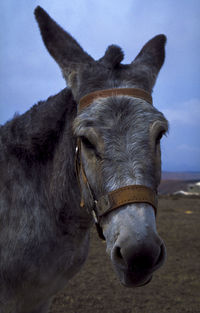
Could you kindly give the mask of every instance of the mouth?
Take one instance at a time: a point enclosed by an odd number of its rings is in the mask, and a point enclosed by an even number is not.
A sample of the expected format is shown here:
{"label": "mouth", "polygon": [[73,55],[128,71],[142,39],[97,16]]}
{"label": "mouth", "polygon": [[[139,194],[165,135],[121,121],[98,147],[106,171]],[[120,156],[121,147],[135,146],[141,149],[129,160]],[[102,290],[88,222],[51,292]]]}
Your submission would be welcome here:
{"label": "mouth", "polygon": [[132,288],[141,287],[146,285],[150,283],[153,277],[152,272],[142,271],[144,272],[136,272],[127,270],[123,270],[115,267],[114,269],[118,276],[121,283],[124,287]]}
{"label": "mouth", "polygon": [[137,287],[141,287],[146,285],[150,283],[153,277],[154,276],[150,276],[149,280],[148,278],[146,282],[142,284],[137,286]]}
{"label": "mouth", "polygon": [[135,281],[135,279],[131,279],[131,277],[124,279],[123,280],[123,281],[120,279],[121,282],[124,287],[133,288],[142,287],[150,283],[152,279],[153,276],[151,274],[151,276],[141,280]]}

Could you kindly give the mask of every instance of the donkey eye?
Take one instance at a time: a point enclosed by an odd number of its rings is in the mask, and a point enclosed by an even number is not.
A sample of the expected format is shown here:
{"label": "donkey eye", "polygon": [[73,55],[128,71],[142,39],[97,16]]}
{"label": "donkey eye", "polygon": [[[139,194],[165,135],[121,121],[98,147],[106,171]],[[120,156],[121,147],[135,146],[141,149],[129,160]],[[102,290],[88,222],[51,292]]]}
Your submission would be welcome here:
{"label": "donkey eye", "polygon": [[87,149],[90,149],[95,150],[95,147],[86,137],[82,136],[81,139],[82,142]]}
{"label": "donkey eye", "polygon": [[158,135],[156,139],[156,144],[159,144],[160,142],[160,141],[165,133],[165,131],[161,131]]}
{"label": "donkey eye", "polygon": [[87,137],[81,136],[81,140],[86,149],[90,150],[93,154],[94,153],[97,159],[102,160],[102,158],[98,151],[97,150],[94,144],[90,142],[90,141]]}

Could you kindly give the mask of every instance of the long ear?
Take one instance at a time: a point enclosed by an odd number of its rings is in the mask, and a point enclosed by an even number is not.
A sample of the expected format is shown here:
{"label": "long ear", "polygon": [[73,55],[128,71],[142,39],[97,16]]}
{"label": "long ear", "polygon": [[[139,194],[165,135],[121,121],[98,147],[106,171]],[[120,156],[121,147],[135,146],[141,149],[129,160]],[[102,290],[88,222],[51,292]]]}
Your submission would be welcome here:
{"label": "long ear", "polygon": [[133,68],[140,66],[145,66],[145,70],[148,71],[149,77],[151,77],[151,81],[150,83],[152,88],[154,84],[158,74],[164,62],[165,56],[165,50],[166,36],[162,34],[156,36],[146,43],[132,63],[131,65]]}
{"label": "long ear", "polygon": [[79,44],[65,31],[39,6],[35,10],[35,16],[38,23],[43,40],[45,45],[47,49],[51,55],[59,65],[63,72],[65,77],[69,75],[71,71],[75,70],[77,68],[77,64],[84,63],[89,63],[94,60],[85,52],[83,50]]}

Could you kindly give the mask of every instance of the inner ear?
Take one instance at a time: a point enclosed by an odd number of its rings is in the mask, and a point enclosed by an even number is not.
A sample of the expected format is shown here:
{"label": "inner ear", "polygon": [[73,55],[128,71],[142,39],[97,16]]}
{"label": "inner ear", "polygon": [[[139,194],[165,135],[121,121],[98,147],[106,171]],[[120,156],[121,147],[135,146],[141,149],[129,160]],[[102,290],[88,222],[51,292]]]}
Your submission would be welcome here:
{"label": "inner ear", "polygon": [[77,81],[77,71],[73,71],[69,74],[68,79],[68,84],[71,89],[73,89],[74,86],[75,88]]}
{"label": "inner ear", "polygon": [[76,40],[67,32],[61,27],[49,16],[45,10],[38,6],[34,11],[36,19],[38,23],[42,37],[42,38],[47,49],[51,55],[59,65],[65,77],[68,81],[68,76],[71,72],[79,67],[79,64],[88,64],[94,62],[93,58],[88,55],[82,48]]}
{"label": "inner ear", "polygon": [[165,50],[166,36],[161,34],[156,36],[147,42],[141,50],[135,59],[132,63],[134,65],[138,63],[148,66],[151,70],[154,70],[156,75],[157,75],[159,71],[163,64],[165,56]]}
{"label": "inner ear", "polygon": [[147,42],[141,50],[137,56],[131,64],[132,71],[137,74],[138,72],[143,79],[143,80],[146,79],[146,89],[150,92],[151,92],[156,80],[158,74],[163,64],[165,56],[165,50],[166,36],[161,34],[156,36]]}
{"label": "inner ear", "polygon": [[100,60],[99,58],[99,62],[105,65],[106,67],[111,68],[115,68],[119,66],[121,62],[124,58],[124,54],[122,50],[119,46],[114,45],[110,45],[107,49],[104,55]]}

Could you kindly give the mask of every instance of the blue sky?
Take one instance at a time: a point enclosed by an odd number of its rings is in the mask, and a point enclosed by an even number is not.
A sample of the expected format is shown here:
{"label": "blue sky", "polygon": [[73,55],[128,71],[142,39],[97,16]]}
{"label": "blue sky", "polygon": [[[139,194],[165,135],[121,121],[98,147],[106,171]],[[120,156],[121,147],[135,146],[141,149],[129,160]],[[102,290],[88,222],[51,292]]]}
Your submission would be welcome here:
{"label": "blue sky", "polygon": [[144,44],[151,38],[160,33],[166,34],[168,39],[166,49],[166,61],[160,73],[153,93],[154,105],[165,114],[170,123],[170,131],[168,137],[163,139],[162,148],[163,169],[171,171],[200,171],[200,90],[199,86],[200,80],[200,0],[194,0],[112,0],[75,0],[71,1],[61,0],[43,0],[39,1],[29,0],[0,0],[0,18],[1,22],[0,33],[0,121],[1,125],[13,116],[15,112],[22,113],[30,108],[34,103],[58,92],[65,87],[65,82],[55,61],[50,57],[43,44],[33,14],[34,8],[38,5],[42,6],[60,25],[73,35],[87,52],[97,59],[103,55],[107,46],[114,43],[122,47],[125,53],[125,63],[132,61]]}

